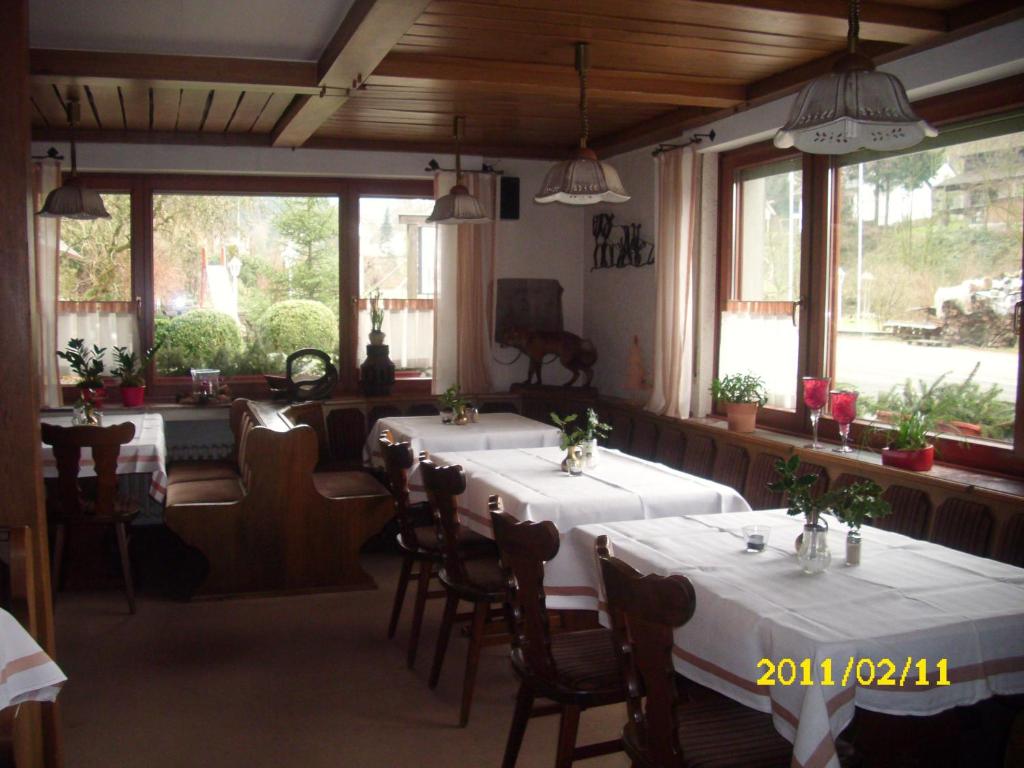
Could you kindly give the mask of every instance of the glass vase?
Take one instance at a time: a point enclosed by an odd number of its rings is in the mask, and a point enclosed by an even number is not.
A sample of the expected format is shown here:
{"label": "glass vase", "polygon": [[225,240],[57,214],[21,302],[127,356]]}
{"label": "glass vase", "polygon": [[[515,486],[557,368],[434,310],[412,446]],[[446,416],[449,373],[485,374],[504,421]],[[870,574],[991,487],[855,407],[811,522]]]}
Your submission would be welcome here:
{"label": "glass vase", "polygon": [[597,466],[599,459],[599,449],[597,439],[587,441],[584,445],[584,449],[583,453],[584,457],[584,464],[586,469],[592,469]]}
{"label": "glass vase", "polygon": [[813,574],[824,572],[830,566],[831,558],[827,540],[828,528],[827,524],[822,520],[817,524],[808,524],[804,526],[799,549],[797,553],[797,558],[804,573]]}

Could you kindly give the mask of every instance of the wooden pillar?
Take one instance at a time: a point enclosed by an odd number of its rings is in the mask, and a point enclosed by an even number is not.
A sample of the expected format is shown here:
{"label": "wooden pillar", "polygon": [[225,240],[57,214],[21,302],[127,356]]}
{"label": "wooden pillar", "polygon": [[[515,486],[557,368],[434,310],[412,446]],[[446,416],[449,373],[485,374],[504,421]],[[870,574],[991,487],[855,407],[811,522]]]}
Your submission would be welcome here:
{"label": "wooden pillar", "polygon": [[[0,293],[0,336],[4,345],[0,361],[0,463],[0,524],[30,527],[34,544],[35,591],[29,606],[33,633],[42,646],[56,659],[50,587],[46,521],[41,473],[38,382],[33,341],[38,332],[33,321],[35,298],[30,256],[31,208],[28,0],[5,0],[0,3],[0,93],[4,93],[4,107],[0,111]],[[22,708],[18,719],[24,723],[16,732],[16,750],[27,765],[54,768],[61,764],[56,706],[34,705]]]}

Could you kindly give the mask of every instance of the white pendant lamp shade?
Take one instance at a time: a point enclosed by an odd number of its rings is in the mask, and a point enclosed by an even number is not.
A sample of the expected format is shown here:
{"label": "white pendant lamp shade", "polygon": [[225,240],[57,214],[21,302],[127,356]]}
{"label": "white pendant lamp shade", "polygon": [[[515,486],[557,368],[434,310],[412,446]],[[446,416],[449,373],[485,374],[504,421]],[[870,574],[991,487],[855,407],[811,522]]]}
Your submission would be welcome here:
{"label": "white pendant lamp shade", "polygon": [[448,193],[436,200],[433,210],[426,220],[430,223],[441,224],[471,224],[486,223],[491,221],[477,198],[473,196],[462,182],[460,146],[464,117],[456,116],[454,123],[454,132],[456,143],[456,183]]}
{"label": "white pendant lamp shade", "polygon": [[589,128],[586,91],[587,47],[585,43],[576,43],[576,66],[580,81],[581,138],[579,147],[569,159],[556,164],[547,173],[540,190],[534,198],[537,203],[547,203],[558,202],[571,205],[587,205],[601,203],[622,203],[630,199],[616,170],[610,165],[599,160],[593,150],[587,147]]}
{"label": "white pendant lamp shade", "polygon": [[559,202],[574,205],[586,205],[600,203],[622,203],[630,199],[623,186],[616,170],[611,166],[598,160],[594,151],[581,147],[574,158],[555,164],[547,173],[541,188],[534,200],[539,203]]}
{"label": "white pendant lamp shade", "polygon": [[110,217],[99,194],[85,187],[77,175],[76,147],[74,136],[74,127],[80,116],[80,108],[77,99],[69,99],[66,108],[70,129],[70,148],[72,164],[70,177],[60,186],[54,189],[49,193],[38,215],[44,217],[55,217],[85,220]]}
{"label": "white pendant lamp shade", "polygon": [[774,144],[781,148],[795,147],[806,154],[844,154],[864,149],[883,151],[901,150],[918,144],[923,138],[937,136],[937,131],[914,113],[902,83],[893,75],[876,71],[870,59],[856,52],[859,2],[852,0],[850,13],[849,52],[837,61],[831,73],[817,78],[805,85],[798,95],[788,121],[775,135]]}

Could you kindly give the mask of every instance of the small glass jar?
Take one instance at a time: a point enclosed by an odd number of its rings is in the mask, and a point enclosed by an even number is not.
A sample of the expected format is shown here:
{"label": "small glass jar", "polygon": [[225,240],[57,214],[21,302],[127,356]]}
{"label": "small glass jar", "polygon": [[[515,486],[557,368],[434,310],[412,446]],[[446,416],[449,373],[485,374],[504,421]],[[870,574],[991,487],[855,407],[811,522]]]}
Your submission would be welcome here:
{"label": "small glass jar", "polygon": [[851,566],[855,566],[860,564],[861,560],[862,537],[859,529],[852,529],[848,531],[846,539],[846,565]]}

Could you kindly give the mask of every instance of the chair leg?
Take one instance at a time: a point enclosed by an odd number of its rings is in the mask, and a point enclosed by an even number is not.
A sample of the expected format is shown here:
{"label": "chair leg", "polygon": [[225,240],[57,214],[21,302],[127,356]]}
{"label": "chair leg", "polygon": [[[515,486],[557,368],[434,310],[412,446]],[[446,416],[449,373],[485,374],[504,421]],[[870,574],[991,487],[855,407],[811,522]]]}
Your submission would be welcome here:
{"label": "chair leg", "polygon": [[533,705],[534,699],[533,691],[526,682],[522,682],[517,694],[515,708],[502,763],[502,768],[514,768],[517,759]]}
{"label": "chair leg", "polygon": [[459,723],[460,727],[465,727],[468,722],[475,685],[475,679],[482,647],[484,631],[490,610],[490,605],[486,602],[477,602],[474,607],[473,620],[467,655]]}
{"label": "chair leg", "polygon": [[54,597],[60,588],[62,565],[66,543],[66,526],[59,522],[56,527],[54,552],[51,567],[51,586]]}
{"label": "chair leg", "polygon": [[395,635],[406,592],[407,586],[410,579],[414,556],[410,551],[403,554],[403,559],[389,622],[387,635],[388,639],[392,639]]}
{"label": "chair leg", "polygon": [[568,768],[572,765],[580,714],[580,708],[575,705],[565,705],[562,710],[555,767],[560,768]]}
{"label": "chair leg", "polygon": [[127,541],[127,535],[124,522],[117,522],[115,527],[120,554],[126,594],[131,614],[135,614],[136,610],[134,590],[131,571]]}
{"label": "chair leg", "polygon": [[438,682],[459,601],[459,597],[453,593],[449,593],[447,597],[440,629],[435,649],[435,654],[431,671],[428,682],[429,688],[434,689]]}
{"label": "chair leg", "polygon": [[430,587],[430,580],[433,574],[434,566],[432,560],[421,560],[417,583],[417,590],[415,598],[413,619],[408,642],[407,657],[407,668],[412,669],[415,663],[425,607]]}

